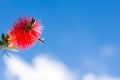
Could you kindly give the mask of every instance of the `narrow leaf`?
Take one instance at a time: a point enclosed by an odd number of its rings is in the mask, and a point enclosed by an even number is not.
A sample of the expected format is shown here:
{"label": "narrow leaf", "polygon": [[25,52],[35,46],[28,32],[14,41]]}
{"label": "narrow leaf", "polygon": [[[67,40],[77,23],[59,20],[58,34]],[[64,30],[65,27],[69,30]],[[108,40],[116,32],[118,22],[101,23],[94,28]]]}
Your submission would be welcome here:
{"label": "narrow leaf", "polygon": [[0,40],[0,45],[4,45],[3,44]]}
{"label": "narrow leaf", "polygon": [[5,40],[5,36],[2,32],[2,40],[4,41]]}
{"label": "narrow leaf", "polygon": [[7,44],[8,44],[8,40],[9,36],[7,33],[6,40],[5,39],[6,43]]}
{"label": "narrow leaf", "polygon": [[5,51],[7,50],[4,50],[4,54],[10,58],[12,57]]}
{"label": "narrow leaf", "polygon": [[5,44],[6,44],[6,39],[4,34],[2,32],[2,43]]}

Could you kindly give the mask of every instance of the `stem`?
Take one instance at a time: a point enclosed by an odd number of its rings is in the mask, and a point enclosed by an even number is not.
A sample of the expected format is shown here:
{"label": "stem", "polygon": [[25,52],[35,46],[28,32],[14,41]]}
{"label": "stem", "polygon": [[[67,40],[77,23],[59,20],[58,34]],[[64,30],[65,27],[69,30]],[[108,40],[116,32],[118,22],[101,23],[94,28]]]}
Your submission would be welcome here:
{"label": "stem", "polygon": [[45,42],[41,39],[38,39],[38,42],[43,43]]}

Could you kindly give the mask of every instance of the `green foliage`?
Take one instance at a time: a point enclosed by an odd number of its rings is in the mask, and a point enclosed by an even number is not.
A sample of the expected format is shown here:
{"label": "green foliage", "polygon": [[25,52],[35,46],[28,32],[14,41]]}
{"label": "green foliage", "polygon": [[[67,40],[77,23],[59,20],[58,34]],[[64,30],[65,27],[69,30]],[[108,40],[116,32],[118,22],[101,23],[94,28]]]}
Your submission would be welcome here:
{"label": "green foliage", "polygon": [[2,33],[2,37],[1,35],[2,40],[0,40],[0,46],[8,47],[7,46],[8,44],[8,40],[6,40],[10,37],[9,36]]}
{"label": "green foliage", "polygon": [[2,42],[5,46],[6,42],[6,38],[4,34],[2,32]]}
{"label": "green foliage", "polygon": [[5,49],[3,52],[3,53],[10,58],[11,58],[11,57],[6,51]]}
{"label": "green foliage", "polygon": [[35,22],[35,20],[32,16],[31,24],[32,26]]}
{"label": "green foliage", "polygon": [[0,46],[4,45],[2,41],[0,41]]}

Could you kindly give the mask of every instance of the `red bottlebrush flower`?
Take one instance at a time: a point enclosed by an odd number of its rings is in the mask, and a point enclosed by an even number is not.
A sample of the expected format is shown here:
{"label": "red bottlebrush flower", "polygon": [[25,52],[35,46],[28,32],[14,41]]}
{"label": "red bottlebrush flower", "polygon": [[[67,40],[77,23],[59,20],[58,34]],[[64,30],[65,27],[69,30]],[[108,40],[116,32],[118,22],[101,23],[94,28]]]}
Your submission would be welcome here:
{"label": "red bottlebrush flower", "polygon": [[10,37],[9,40],[9,45],[12,46],[18,46],[18,48],[22,49],[20,50],[25,50],[33,46],[38,40],[41,36],[42,32],[41,29],[42,31],[42,26],[37,20],[36,22],[34,18],[21,17],[23,18],[21,18],[16,22],[12,28],[8,33],[9,37]]}

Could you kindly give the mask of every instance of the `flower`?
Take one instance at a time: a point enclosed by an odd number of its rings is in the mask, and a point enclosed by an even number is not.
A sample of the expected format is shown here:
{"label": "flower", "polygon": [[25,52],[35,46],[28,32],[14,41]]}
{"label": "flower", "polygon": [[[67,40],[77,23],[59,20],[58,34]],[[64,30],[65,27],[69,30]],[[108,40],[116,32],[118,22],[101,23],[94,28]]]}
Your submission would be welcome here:
{"label": "flower", "polygon": [[13,26],[8,33],[9,37],[8,41],[9,39],[9,45],[10,47],[17,46],[18,46],[19,49],[24,50],[25,50],[33,46],[38,40],[41,36],[42,35],[42,31],[40,30],[42,30],[42,26],[41,23],[40,23],[33,18],[23,17],[19,18],[18,20]]}

